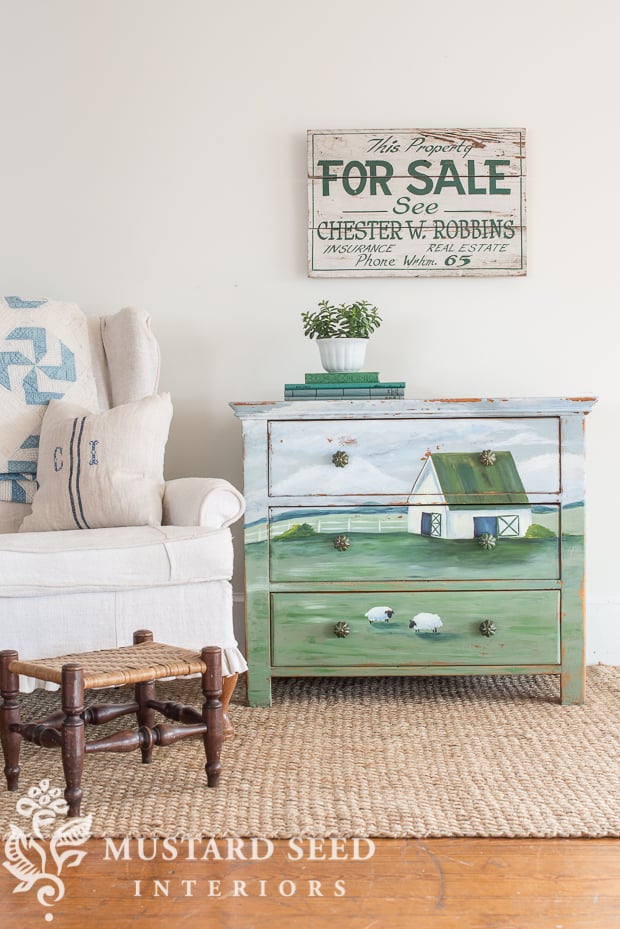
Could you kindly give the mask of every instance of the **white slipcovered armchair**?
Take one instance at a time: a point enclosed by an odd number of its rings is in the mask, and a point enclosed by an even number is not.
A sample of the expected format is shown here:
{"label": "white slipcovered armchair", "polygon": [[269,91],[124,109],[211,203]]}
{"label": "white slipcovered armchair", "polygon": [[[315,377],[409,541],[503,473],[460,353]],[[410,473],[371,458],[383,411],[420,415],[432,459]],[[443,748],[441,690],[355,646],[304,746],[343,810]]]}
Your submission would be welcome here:
{"label": "white slipcovered armchair", "polygon": [[[223,479],[187,478],[165,482],[162,525],[18,532],[31,505],[19,501],[23,485],[16,480],[11,499],[0,500],[0,649],[16,649],[23,660],[130,645],[135,628],[152,629],[155,640],[198,650],[208,644],[222,647],[225,710],[238,676],[247,666],[233,633],[231,582],[233,557],[230,527],[244,512],[243,496]],[[147,313],[127,308],[111,316],[84,319],[100,411],[120,406],[156,393],[159,379],[159,348],[151,331]],[[19,355],[3,352],[0,338],[0,373],[9,387],[9,364]],[[25,691],[44,684],[22,677],[19,686]],[[10,395],[0,382],[0,408]],[[43,372],[57,371],[48,365]]]}

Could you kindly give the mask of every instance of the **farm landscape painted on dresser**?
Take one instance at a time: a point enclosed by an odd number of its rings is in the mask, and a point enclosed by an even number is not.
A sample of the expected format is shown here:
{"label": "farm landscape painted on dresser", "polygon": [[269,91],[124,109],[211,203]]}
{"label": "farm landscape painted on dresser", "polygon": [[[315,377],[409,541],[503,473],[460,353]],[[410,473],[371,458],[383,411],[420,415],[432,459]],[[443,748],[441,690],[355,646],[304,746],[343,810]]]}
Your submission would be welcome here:
{"label": "farm landscape painted on dresser", "polygon": [[[564,451],[564,508],[561,531],[559,506],[555,498],[560,490],[558,420],[445,420],[441,425],[441,442],[437,442],[437,424],[420,421],[333,423],[271,423],[270,503],[286,500],[287,505],[272,505],[268,514],[247,494],[246,545],[261,544],[270,535],[270,574],[273,581],[334,580],[345,576],[355,579],[424,579],[462,577],[464,567],[474,577],[533,577],[556,578],[559,536],[579,537],[583,533],[579,477],[579,455],[575,453],[576,484],[571,495],[570,476],[571,450]],[[334,542],[340,535],[350,542],[334,558]],[[346,461],[338,467],[333,460],[343,454]],[[481,548],[493,557],[480,557]]]}
{"label": "farm landscape painted on dresser", "polygon": [[[442,582],[510,581],[559,582],[561,544],[564,558],[582,558],[583,501],[575,498],[561,515],[559,503],[546,501],[560,490],[557,419],[497,421],[448,420],[441,424],[441,442],[437,443],[437,425],[423,422],[372,423],[356,422],[353,430],[345,423],[271,423],[270,499],[298,497],[301,505],[271,506],[268,519],[250,520],[246,528],[247,559],[268,557],[270,583],[296,586],[294,595],[282,588],[272,596],[277,635],[273,644],[273,663],[286,665],[303,659],[324,664],[388,663],[397,649],[403,662],[459,664],[489,660],[509,643],[512,660],[559,662],[557,590],[518,591],[509,601],[489,590],[469,590],[457,598],[452,591],[441,591]],[[410,581],[439,589],[384,593],[380,590],[389,582]],[[328,585],[344,583],[354,585],[349,592],[329,591]],[[359,583],[376,582],[377,591],[359,592]],[[324,582],[321,592],[299,591],[314,582]],[[334,650],[334,635],[347,641]],[[484,621],[491,625],[480,635],[479,627]],[[334,623],[345,627],[334,634]]]}

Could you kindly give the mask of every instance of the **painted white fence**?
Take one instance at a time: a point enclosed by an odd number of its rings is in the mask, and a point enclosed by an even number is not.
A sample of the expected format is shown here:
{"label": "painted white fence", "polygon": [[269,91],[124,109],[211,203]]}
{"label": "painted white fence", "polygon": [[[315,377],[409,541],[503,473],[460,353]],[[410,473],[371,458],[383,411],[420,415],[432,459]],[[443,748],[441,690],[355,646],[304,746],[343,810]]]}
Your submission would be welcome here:
{"label": "painted white fence", "polygon": [[[387,532],[407,532],[407,514],[399,512],[392,514],[383,512],[379,514],[347,514],[339,513],[310,516],[306,515],[294,517],[290,519],[274,521],[271,525],[271,536],[274,540],[294,526],[304,523],[308,524],[318,533],[343,533],[366,532],[378,533]],[[267,537],[267,522],[262,522],[245,528],[246,542],[251,543],[265,541]]]}

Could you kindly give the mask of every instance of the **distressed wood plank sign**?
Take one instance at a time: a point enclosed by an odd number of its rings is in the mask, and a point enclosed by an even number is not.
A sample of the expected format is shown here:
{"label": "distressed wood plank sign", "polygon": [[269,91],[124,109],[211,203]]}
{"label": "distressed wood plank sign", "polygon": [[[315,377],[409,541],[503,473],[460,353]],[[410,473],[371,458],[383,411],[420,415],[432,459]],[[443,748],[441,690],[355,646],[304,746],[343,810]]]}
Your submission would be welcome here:
{"label": "distressed wood plank sign", "polygon": [[309,199],[308,274],[313,277],[526,275],[525,168],[525,129],[412,129],[408,130],[308,130],[308,195]]}

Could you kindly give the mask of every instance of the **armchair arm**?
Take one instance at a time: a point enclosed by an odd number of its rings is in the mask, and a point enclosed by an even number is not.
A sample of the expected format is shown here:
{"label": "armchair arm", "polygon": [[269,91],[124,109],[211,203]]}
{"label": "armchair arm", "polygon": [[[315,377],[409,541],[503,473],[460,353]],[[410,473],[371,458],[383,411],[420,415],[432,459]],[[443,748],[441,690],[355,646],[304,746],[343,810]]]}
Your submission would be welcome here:
{"label": "armchair arm", "polygon": [[228,481],[218,478],[181,478],[166,482],[163,500],[163,525],[200,526],[215,528],[226,528],[240,518],[245,510],[245,502],[241,493]]}

